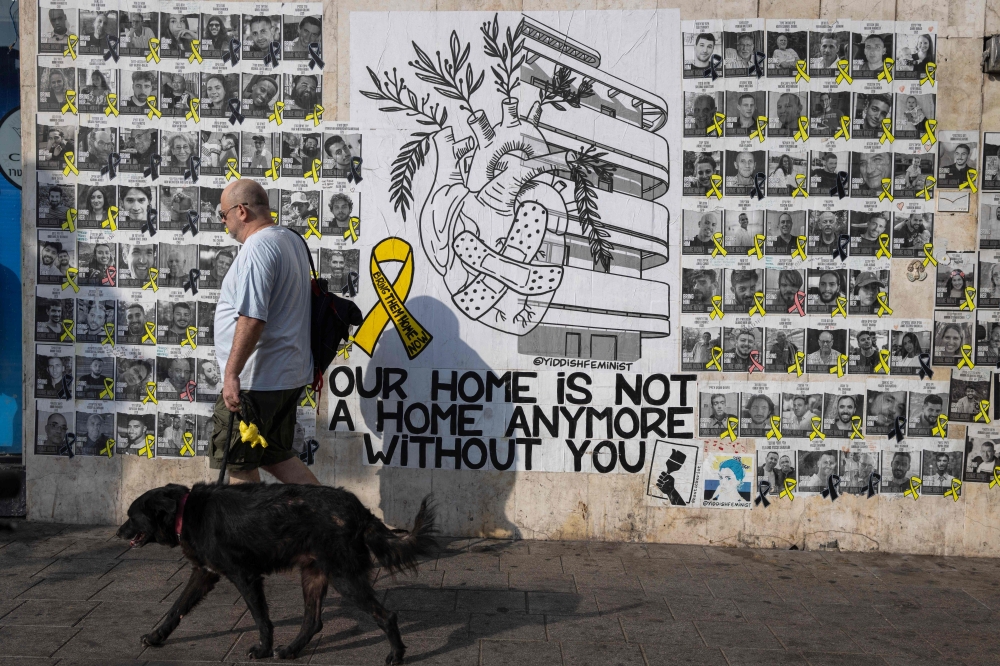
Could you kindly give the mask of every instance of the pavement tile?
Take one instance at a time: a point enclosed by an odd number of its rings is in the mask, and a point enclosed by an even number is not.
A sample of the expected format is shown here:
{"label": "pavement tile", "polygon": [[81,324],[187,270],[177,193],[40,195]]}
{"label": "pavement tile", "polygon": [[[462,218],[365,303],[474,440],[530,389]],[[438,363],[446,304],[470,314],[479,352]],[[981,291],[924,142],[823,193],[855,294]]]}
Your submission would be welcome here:
{"label": "pavement tile", "polygon": [[[192,631],[179,628],[168,637],[163,646],[147,648],[143,654],[144,658],[165,661],[222,661],[228,654],[242,633],[238,631]],[[140,638],[136,636],[137,644]]]}
{"label": "pavement tile", "polygon": [[0,625],[6,624],[3,620],[5,616],[25,602],[22,600],[4,599],[0,599]]}
{"label": "pavement tile", "polygon": [[565,573],[562,567],[562,559],[557,555],[541,555],[509,554],[500,555],[500,571],[527,572],[535,574],[546,574],[557,575]]}
{"label": "pavement tile", "polygon": [[702,648],[706,645],[692,621],[682,619],[675,621],[669,616],[661,618],[645,616],[626,616],[620,618],[628,642],[656,645],[658,650],[665,647],[671,649]]}
{"label": "pavement tile", "polygon": [[422,568],[415,574],[408,572],[401,572],[394,575],[380,574],[374,585],[375,589],[402,588],[424,588],[429,589],[440,588],[444,575],[444,570],[438,571]]}
{"label": "pavement tile", "polygon": [[[183,588],[183,583],[179,581],[175,583],[162,583],[146,585],[139,581],[117,581],[106,578],[101,579],[106,585],[89,598],[100,601],[121,601],[132,600],[140,598],[171,603],[179,596]],[[212,605],[218,605],[223,602],[216,590],[206,596],[200,603]],[[234,604],[235,598],[229,598],[226,604]],[[34,596],[35,592],[31,590],[30,594]]]}
{"label": "pavement tile", "polygon": [[458,591],[450,590],[395,588],[387,591],[383,604],[388,608],[395,611],[406,610],[451,611],[456,610],[455,604]]}
{"label": "pavement tile", "polygon": [[730,666],[809,666],[805,658],[799,653],[768,649],[722,648]]}
{"label": "pavement tile", "polygon": [[[170,604],[159,603],[154,600],[146,601],[139,599],[118,601],[102,601],[80,622],[81,626],[119,626],[123,619],[127,619],[130,627],[134,627],[144,633],[154,628],[170,609]],[[200,611],[202,607],[197,607],[194,612]]]}
{"label": "pavement tile", "polygon": [[606,643],[611,642],[622,642],[626,640],[618,617],[598,616],[550,615],[545,617],[546,630],[550,641],[578,641],[585,642],[590,641]]}
{"label": "pavement tile", "polygon": [[446,571],[468,571],[499,572],[501,555],[481,552],[461,552],[446,556],[442,556],[437,559],[435,569]]}
{"label": "pavement tile", "polygon": [[50,561],[49,565],[34,573],[35,577],[90,575],[100,576],[109,572],[119,564],[120,560],[105,557],[99,558],[88,558],[76,556],[72,557],[60,557]]}
{"label": "pavement tile", "polygon": [[48,567],[58,559],[53,557],[39,558],[29,558],[7,557],[2,556],[3,550],[0,550],[0,583],[18,578],[25,578],[34,575]]}
{"label": "pavement tile", "polygon": [[594,593],[577,594],[573,593],[557,593],[528,591],[527,596],[527,602],[528,612],[534,614],[554,614],[558,615],[579,614],[590,614],[595,615],[599,613]]}
{"label": "pavement tile", "polygon": [[574,555],[589,556],[586,542],[558,541],[528,541],[529,550],[529,554],[534,555],[553,556],[560,557],[564,555]]}
{"label": "pavement tile", "polygon": [[43,558],[53,558],[66,549],[73,545],[74,541],[70,539],[62,539],[54,537],[46,539],[37,539],[17,540],[9,543],[0,550],[0,556],[4,559],[21,560]]}
{"label": "pavement tile", "polygon": [[27,599],[50,600],[62,601],[77,600],[83,601],[89,599],[108,586],[112,581],[92,575],[76,576],[57,576],[44,578],[27,590],[20,594],[18,598]]}
{"label": "pavement tile", "polygon": [[509,590],[509,576],[508,572],[487,571],[453,570],[445,569],[442,585],[443,588],[480,590]]}
{"label": "pavement tile", "polygon": [[848,654],[829,652],[803,652],[803,655],[810,666],[886,666],[883,657],[875,655]]}
{"label": "pavement tile", "polygon": [[504,590],[458,590],[456,610],[485,613],[522,613],[527,612],[526,601],[526,593],[522,591]]}
{"label": "pavement tile", "polygon": [[52,656],[63,658],[96,659],[138,659],[145,649],[141,642],[141,636],[149,632],[150,628],[141,624],[131,622],[126,615],[114,622],[99,625],[84,624],[72,631],[77,633]]}
{"label": "pavement tile", "polygon": [[892,628],[885,616],[876,607],[872,606],[837,604],[814,604],[806,602],[804,605],[809,612],[821,625],[834,626],[849,630],[861,629],[870,630],[887,630]]}
{"label": "pavement tile", "polygon": [[632,558],[622,558],[622,563],[626,572],[630,574],[637,574],[644,577],[653,576],[664,578],[674,578],[691,579],[691,574],[685,565],[684,561],[673,558],[652,558],[648,559]]}
{"label": "pavement tile", "polygon": [[648,666],[729,666],[727,661],[720,648],[677,646],[651,645],[641,645],[643,650]]}
{"label": "pavement tile", "polygon": [[12,657],[49,657],[74,636],[80,629],[60,627],[12,626],[0,627],[0,654]]}
{"label": "pavement tile", "polygon": [[844,604],[852,603],[847,597],[839,591],[835,585],[818,581],[786,580],[770,581],[771,588],[786,602],[795,602],[825,604],[839,603]]}
{"label": "pavement tile", "polygon": [[666,544],[650,543],[646,545],[646,550],[650,558],[657,559],[677,559],[685,561],[706,561],[708,558],[704,547],[691,545],[677,544]]}
{"label": "pavement tile", "polygon": [[710,589],[703,580],[696,580],[689,577],[685,578],[678,578],[664,579],[657,576],[648,576],[640,574],[639,578],[642,588],[647,595],[658,594],[665,596],[668,602],[675,597],[703,597],[709,599],[714,598]]}
{"label": "pavement tile", "polygon": [[10,613],[5,616],[0,621],[4,626],[31,626],[72,627],[97,606],[98,602],[64,601],[55,604],[51,601],[27,600]]}
{"label": "pavement tile", "polygon": [[546,624],[544,616],[519,613],[494,613],[488,614],[472,613],[470,621],[470,635],[475,638],[526,640],[546,641]]}
{"label": "pavement tile", "polygon": [[711,647],[732,648],[767,649],[780,649],[782,646],[768,628],[762,625],[753,625],[746,623],[699,621],[694,623],[707,645]]}
{"label": "pavement tile", "polygon": [[528,542],[523,540],[474,539],[469,544],[467,548],[467,552],[478,553],[488,553],[501,555],[519,553],[527,555],[529,552]]}
{"label": "pavement tile", "polygon": [[931,656],[937,654],[936,650],[916,632],[890,629],[888,630],[866,631],[858,631],[851,634],[852,640],[860,646],[866,653],[880,655],[888,655]]}
{"label": "pavement tile", "polygon": [[511,570],[509,577],[510,590],[529,590],[541,592],[577,593],[575,578],[570,574],[536,574],[526,571]]}
{"label": "pavement tile", "polygon": [[700,561],[696,562],[684,562],[685,566],[693,578],[698,579],[743,579],[754,580],[755,578],[751,572],[741,563],[723,563],[708,561]]}
{"label": "pavement tile", "polygon": [[[222,607],[199,604],[182,618],[178,630],[212,632],[229,631],[243,626],[242,619],[251,617],[244,603]],[[274,608],[269,605],[269,613],[274,624],[279,624],[274,619],[276,611],[285,610],[284,608]],[[297,612],[297,619],[291,626],[299,627],[301,621],[302,609],[289,609]],[[169,608],[168,604],[161,604],[165,607]],[[253,626],[252,619],[248,626]]]}
{"label": "pavement tile", "polygon": [[752,624],[765,624],[772,626],[792,625],[813,626],[819,623],[801,603],[793,602],[789,603],[751,600],[739,600],[734,602],[741,612],[746,621]]}
{"label": "pavement tile", "polygon": [[[470,614],[465,612],[437,612],[415,611],[400,611],[397,615],[397,622],[405,644],[412,638],[451,637],[457,639],[463,639],[469,636]],[[324,613],[324,621],[326,624],[326,613]]]}
{"label": "pavement tile", "polygon": [[637,592],[643,592],[643,587],[636,575],[623,574],[618,572],[610,573],[604,573],[597,571],[580,571],[573,574],[577,587],[580,591],[605,589],[616,590],[633,590]]}
{"label": "pavement tile", "polygon": [[604,555],[592,556],[588,553],[583,554],[565,555],[561,557],[563,571],[567,573],[595,572],[603,574],[622,574],[626,573],[621,557],[614,555]]}
{"label": "pavement tile", "polygon": [[891,606],[875,606],[876,610],[897,630],[920,631],[937,629],[943,626],[950,626],[957,623],[955,617],[947,610],[940,608],[922,608]]}
{"label": "pavement tile", "polygon": [[39,583],[39,579],[30,579],[25,576],[21,577],[0,578],[0,599],[11,600],[17,598],[27,590]]}
{"label": "pavement tile", "polygon": [[69,557],[83,559],[99,559],[118,558],[131,548],[127,542],[122,540],[106,541],[91,539],[79,539],[74,541],[65,549],[58,552],[58,557],[63,558]]}
{"label": "pavement tile", "polygon": [[[325,635],[317,644],[309,664],[345,666],[370,666],[383,664],[386,656],[390,651],[389,641],[383,636],[343,641],[334,641]],[[443,666],[476,666],[479,662],[479,646],[472,640],[451,640],[444,638],[432,638],[408,639],[404,638],[406,649],[405,663],[441,664]]]}
{"label": "pavement tile", "polygon": [[639,645],[623,645],[619,643],[599,643],[568,641],[561,641],[564,666],[645,666],[641,648]]}
{"label": "pavement tile", "polygon": [[649,555],[647,549],[646,544],[638,543],[596,542],[589,542],[586,547],[591,556],[608,555],[618,556],[623,558],[631,558],[648,559]]}
{"label": "pavement tile", "polygon": [[553,642],[482,640],[481,645],[481,666],[556,666],[563,663],[560,645]]}
{"label": "pavement tile", "polygon": [[[60,660],[41,657],[36,658],[26,657],[0,657],[0,666],[56,666]],[[139,666],[143,662],[135,662],[135,666]]]}
{"label": "pavement tile", "polygon": [[744,578],[709,578],[704,581],[715,598],[724,599],[780,602],[781,599],[768,584],[755,580],[748,580]]}
{"label": "pavement tile", "polygon": [[[310,642],[306,645],[294,660],[282,660],[275,657],[251,660],[248,655],[248,651],[259,643],[259,635],[257,630],[243,632],[224,659],[225,663],[234,663],[273,664],[280,663],[303,664],[308,663],[320,641],[322,637],[322,633],[315,634]],[[275,650],[282,646],[289,644],[298,634],[298,628],[275,628],[273,636],[273,643]]]}
{"label": "pavement tile", "polygon": [[828,650],[832,652],[849,653],[864,653],[863,648],[850,639],[850,632],[845,632],[834,626],[769,625],[770,630],[787,650],[796,652],[809,650],[816,651]]}
{"label": "pavement tile", "polygon": [[677,620],[695,621],[700,620],[742,622],[747,622],[735,601],[727,599],[716,599],[708,597],[667,596],[666,602],[673,616]]}
{"label": "pavement tile", "polygon": [[599,610],[602,615],[647,615],[660,616],[670,613],[662,595],[657,594],[647,595],[634,593],[630,591],[610,590],[596,590],[595,595]]}

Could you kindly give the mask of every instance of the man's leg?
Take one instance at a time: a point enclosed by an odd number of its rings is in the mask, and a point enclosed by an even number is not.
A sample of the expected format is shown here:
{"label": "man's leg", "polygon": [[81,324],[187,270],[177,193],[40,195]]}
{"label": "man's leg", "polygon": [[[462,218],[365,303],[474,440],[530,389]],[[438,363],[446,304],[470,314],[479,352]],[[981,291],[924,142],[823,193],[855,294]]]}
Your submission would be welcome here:
{"label": "man's leg", "polygon": [[257,468],[249,470],[229,470],[229,484],[250,483],[256,483],[260,482],[260,478],[258,470]]}
{"label": "man's leg", "polygon": [[[274,476],[283,483],[292,484],[320,485],[320,483],[308,467],[297,457],[293,457],[279,463],[263,466],[263,469]],[[257,470],[253,470],[254,481],[259,481],[259,476]],[[250,474],[247,472],[242,472],[239,474]]]}

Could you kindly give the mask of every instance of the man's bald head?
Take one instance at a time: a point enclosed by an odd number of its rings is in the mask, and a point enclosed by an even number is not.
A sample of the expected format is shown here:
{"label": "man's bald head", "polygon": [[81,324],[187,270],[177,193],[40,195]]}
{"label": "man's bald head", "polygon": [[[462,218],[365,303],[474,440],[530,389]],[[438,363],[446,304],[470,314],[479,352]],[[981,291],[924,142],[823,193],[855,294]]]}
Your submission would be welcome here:
{"label": "man's bald head", "polygon": [[223,222],[228,228],[230,236],[242,243],[251,234],[261,228],[272,224],[270,209],[267,193],[260,184],[250,179],[239,179],[228,185],[224,190],[221,196],[220,201],[223,217]]}

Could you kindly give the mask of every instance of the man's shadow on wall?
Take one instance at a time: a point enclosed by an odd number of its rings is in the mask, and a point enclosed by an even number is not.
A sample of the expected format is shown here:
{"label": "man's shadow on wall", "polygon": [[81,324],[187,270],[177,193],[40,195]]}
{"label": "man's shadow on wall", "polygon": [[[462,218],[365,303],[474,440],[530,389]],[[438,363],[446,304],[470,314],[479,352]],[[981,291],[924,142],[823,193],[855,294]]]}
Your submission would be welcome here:
{"label": "man's shadow on wall", "polygon": [[[384,466],[377,472],[380,486],[380,506],[387,524],[408,528],[425,494],[433,491],[441,534],[498,538],[520,538],[520,530],[504,513],[516,479],[516,472],[488,470],[489,464],[481,469],[444,469],[431,471],[435,466],[434,445],[427,445],[427,467],[420,470],[417,445],[411,444],[407,468]],[[482,374],[491,369],[474,349],[460,339],[458,319],[447,305],[432,297],[420,296],[407,301],[406,307],[434,338],[423,354],[430,354],[434,368],[440,370],[439,381],[450,381],[451,370],[456,370],[459,378],[464,371],[474,370]],[[396,331],[390,321],[378,344],[368,368],[385,367],[401,368],[409,370],[406,404],[426,400],[429,409],[431,371],[415,373]],[[372,403],[372,409],[362,411],[367,431],[371,433],[373,449],[377,450],[382,442],[382,433],[377,432],[376,412]],[[498,436],[498,456],[502,461],[507,451],[506,440],[500,441],[498,434],[484,431],[483,442],[488,445],[490,436]],[[494,402],[484,404],[484,415],[495,409],[504,411],[504,403],[497,401],[494,392]],[[439,431],[445,449],[455,448],[455,437]],[[375,375],[371,371],[364,376],[364,386],[371,388],[375,382]],[[398,395],[389,396],[386,411],[394,411]],[[478,452],[469,452],[475,462]],[[398,446],[393,460],[399,460]],[[449,463],[453,458],[445,458],[442,463]]]}

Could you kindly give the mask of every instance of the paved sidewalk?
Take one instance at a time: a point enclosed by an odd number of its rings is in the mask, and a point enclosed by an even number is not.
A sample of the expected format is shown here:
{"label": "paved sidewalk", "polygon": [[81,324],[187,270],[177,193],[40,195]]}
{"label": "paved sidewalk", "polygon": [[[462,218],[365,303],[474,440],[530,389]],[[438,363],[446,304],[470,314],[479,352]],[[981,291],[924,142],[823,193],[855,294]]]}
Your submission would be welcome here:
{"label": "paved sidewalk", "polygon": [[[1000,660],[1000,598],[995,591],[1000,577],[1000,560],[716,548],[692,546],[453,539],[438,559],[424,562],[417,577],[378,580],[386,606],[398,612],[409,664],[475,665],[658,666],[670,664],[727,665],[866,665],[997,664]],[[180,626],[163,648],[142,648],[139,637],[158,623],[186,580],[188,567],[179,550],[152,545],[133,551],[113,536],[114,528],[20,523],[17,533],[0,533],[0,666],[241,663],[257,636],[245,605],[231,584],[222,582]],[[373,622],[331,596],[323,614],[324,628],[295,663],[350,666],[383,664],[389,645]],[[278,646],[295,636],[302,614],[301,594],[294,575],[271,576],[266,587]]]}

